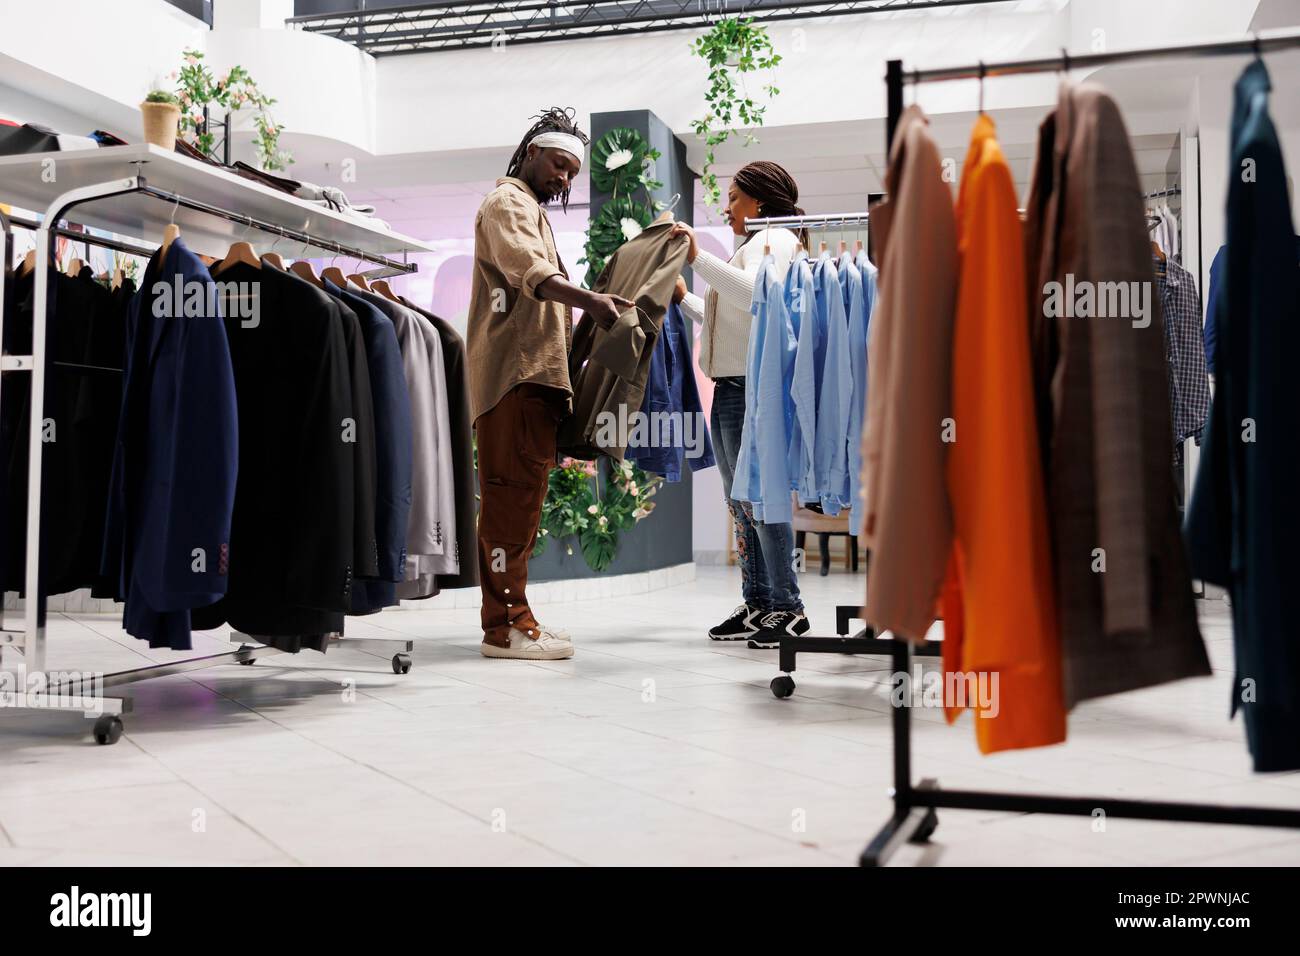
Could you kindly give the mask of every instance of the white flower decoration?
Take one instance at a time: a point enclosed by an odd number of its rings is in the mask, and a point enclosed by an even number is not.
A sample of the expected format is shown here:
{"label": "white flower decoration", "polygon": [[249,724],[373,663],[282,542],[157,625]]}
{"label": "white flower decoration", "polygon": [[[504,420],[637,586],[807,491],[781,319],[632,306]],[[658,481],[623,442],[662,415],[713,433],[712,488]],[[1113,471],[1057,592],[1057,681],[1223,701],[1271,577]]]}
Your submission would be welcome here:
{"label": "white flower decoration", "polygon": [[591,514],[595,515],[598,511],[598,505],[593,504],[588,507],[587,511]]}
{"label": "white flower decoration", "polygon": [[630,218],[622,218],[620,221],[620,228],[625,240],[630,241],[640,235],[643,230],[641,225],[635,220]]}
{"label": "white flower decoration", "polygon": [[606,170],[612,171],[622,167],[629,163],[633,157],[632,151],[627,149],[621,149],[613,152],[609,155],[605,163]]}

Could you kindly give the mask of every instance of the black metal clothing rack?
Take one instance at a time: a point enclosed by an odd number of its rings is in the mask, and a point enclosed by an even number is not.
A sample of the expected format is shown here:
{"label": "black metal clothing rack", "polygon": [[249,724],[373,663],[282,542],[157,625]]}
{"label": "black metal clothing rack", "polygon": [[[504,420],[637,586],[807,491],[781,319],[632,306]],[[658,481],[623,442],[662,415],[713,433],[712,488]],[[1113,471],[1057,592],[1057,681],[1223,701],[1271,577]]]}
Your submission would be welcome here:
{"label": "black metal clothing rack", "polygon": [[[892,720],[894,761],[893,815],[865,848],[860,858],[861,866],[882,866],[903,842],[925,843],[938,825],[937,809],[967,809],[1088,816],[1099,810],[1112,817],[1270,827],[1300,828],[1300,810],[1252,806],[1207,804],[1173,801],[1119,799],[1099,796],[1061,796],[990,791],[942,790],[934,778],[912,783],[909,705],[893,707]],[[1300,47],[1300,31],[1242,39],[1072,56],[1064,51],[1059,57],[904,72],[901,60],[888,61],[886,76],[887,108],[887,153],[902,111],[904,81],[915,83],[1053,71],[1162,58],[1253,54]],[[908,674],[914,645],[903,638],[885,638],[895,676]],[[858,613],[852,608],[839,608],[838,615],[844,632],[845,616]]]}
{"label": "black metal clothing rack", "polygon": [[[0,264],[0,334],[5,320],[5,275],[11,261],[12,225],[36,229],[36,273],[43,276],[53,263],[56,236],[139,255],[150,255],[151,247],[69,230],[62,224],[71,211],[81,205],[118,196],[137,193],[253,229],[302,242],[305,250],[310,247],[374,263],[401,274],[418,271],[415,263],[399,262],[379,254],[152,186],[141,173],[137,175],[67,190],[52,202],[39,223],[0,213],[4,259]],[[56,364],[47,346],[49,317],[48,283],[35,282],[32,347],[29,355],[4,354],[0,359],[0,371],[31,373],[26,550],[25,604],[21,628],[9,628],[0,609],[0,651],[7,647],[21,652],[26,672],[45,672],[46,600],[43,547],[47,510],[43,505],[48,486],[42,466],[44,448],[38,423],[43,419],[50,371]],[[36,707],[43,710],[83,711],[87,716],[98,715],[92,733],[99,744],[115,744],[124,730],[119,715],[132,709],[130,699],[102,695],[105,688],[223,664],[252,664],[259,658],[283,653],[276,647],[243,645],[243,640],[257,641],[257,637],[232,631],[231,640],[242,642],[238,650],[102,675],[89,682],[83,679],[49,685]],[[412,640],[363,639],[367,647],[398,651],[391,660],[393,672],[404,675],[411,669]],[[81,365],[106,372],[122,370]],[[331,642],[354,640],[335,635]],[[0,486],[0,500],[6,489]]]}

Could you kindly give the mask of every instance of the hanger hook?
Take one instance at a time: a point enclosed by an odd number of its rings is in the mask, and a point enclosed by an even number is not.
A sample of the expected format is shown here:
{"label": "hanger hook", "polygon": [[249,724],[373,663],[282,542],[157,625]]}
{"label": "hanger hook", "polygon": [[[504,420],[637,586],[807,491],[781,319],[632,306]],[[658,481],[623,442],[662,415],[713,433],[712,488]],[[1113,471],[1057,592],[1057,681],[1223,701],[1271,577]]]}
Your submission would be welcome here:
{"label": "hanger hook", "polygon": [[168,221],[174,225],[175,219],[179,206],[179,195],[176,195],[172,211]]}
{"label": "hanger hook", "polygon": [[980,115],[984,115],[984,82],[986,74],[986,66],[981,59],[978,63],[979,69],[979,82],[978,105],[978,111]]}
{"label": "hanger hook", "polygon": [[1254,54],[1256,60],[1262,61],[1261,48],[1261,40],[1258,32],[1254,31],[1252,34],[1252,43]]}
{"label": "hanger hook", "polygon": [[1061,53],[1063,72],[1068,76],[1071,68],[1070,61],[1070,56],[1067,47],[1061,47]]}

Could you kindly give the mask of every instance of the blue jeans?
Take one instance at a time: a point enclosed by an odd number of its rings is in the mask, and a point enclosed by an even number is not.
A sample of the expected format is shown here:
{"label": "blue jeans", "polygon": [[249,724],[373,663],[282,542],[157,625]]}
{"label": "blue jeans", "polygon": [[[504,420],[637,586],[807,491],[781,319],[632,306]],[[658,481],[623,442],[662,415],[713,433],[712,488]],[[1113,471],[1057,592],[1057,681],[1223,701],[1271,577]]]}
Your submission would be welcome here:
{"label": "blue jeans", "polygon": [[745,378],[716,378],[710,423],[715,454],[727,504],[733,516],[737,539],[736,545],[742,571],[744,602],[763,611],[803,611],[793,561],[793,529],[790,523],[772,524],[753,521],[750,503],[734,501],[730,496],[737,460],[741,446],[745,409]]}

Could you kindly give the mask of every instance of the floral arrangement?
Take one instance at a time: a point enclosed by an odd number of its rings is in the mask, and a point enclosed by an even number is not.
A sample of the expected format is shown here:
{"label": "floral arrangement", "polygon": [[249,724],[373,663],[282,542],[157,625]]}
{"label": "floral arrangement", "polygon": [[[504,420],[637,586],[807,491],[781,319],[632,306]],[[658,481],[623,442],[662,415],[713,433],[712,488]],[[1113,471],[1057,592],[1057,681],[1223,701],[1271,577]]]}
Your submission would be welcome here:
{"label": "floral arrangement", "polygon": [[[651,191],[662,187],[663,183],[653,178],[654,161],[661,155],[637,132],[629,128],[614,128],[604,135],[592,146],[591,177],[593,186],[612,195],[590,222],[583,257],[579,262],[587,265],[585,284],[590,289],[618,246],[640,234],[665,205],[650,198]],[[634,198],[639,191],[644,198]]]}
{"label": "floral arrangement", "polygon": [[180,132],[183,137],[206,155],[214,158],[215,138],[204,119],[204,107],[216,104],[229,110],[254,109],[255,136],[254,145],[262,168],[268,171],[285,170],[293,161],[291,155],[279,148],[279,138],[282,130],[272,118],[268,108],[277,101],[262,93],[247,71],[241,66],[235,65],[220,79],[203,63],[204,53],[187,48],[183,53],[184,65],[169,76],[177,82],[177,99],[181,109]]}
{"label": "floral arrangement", "polygon": [[629,529],[652,512],[655,506],[652,499],[663,482],[663,477],[650,475],[626,460],[619,463],[606,461],[603,496],[598,468],[595,463],[566,458],[551,471],[533,558],[543,553],[550,539],[563,543],[567,554],[573,555],[573,544],[565,539],[575,537],[589,567],[598,572],[606,569],[615,557],[620,533]]}
{"label": "floral arrangement", "polygon": [[[715,161],[715,149],[731,136],[733,122],[738,121],[743,128],[762,126],[766,106],[758,106],[744,89],[744,74],[761,69],[772,69],[780,62],[765,28],[753,25],[753,18],[723,18],[690,45],[692,52],[706,61],[709,68],[709,86],[705,95],[707,111],[703,118],[692,122],[693,132],[705,140],[706,154],[700,178],[706,205],[720,206],[721,194],[716,175],[712,171]],[[770,98],[780,93],[773,84],[767,83],[761,89]],[[746,131],[744,145],[750,145],[756,138]]]}

